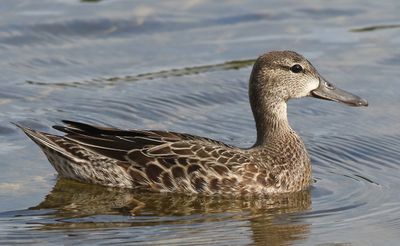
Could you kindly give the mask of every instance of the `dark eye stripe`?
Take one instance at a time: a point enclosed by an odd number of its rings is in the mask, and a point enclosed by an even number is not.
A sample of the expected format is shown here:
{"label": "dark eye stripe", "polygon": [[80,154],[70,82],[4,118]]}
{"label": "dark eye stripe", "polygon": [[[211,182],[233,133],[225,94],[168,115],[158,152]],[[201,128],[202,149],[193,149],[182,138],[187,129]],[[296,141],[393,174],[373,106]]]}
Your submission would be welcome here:
{"label": "dark eye stripe", "polygon": [[290,70],[290,66],[280,65],[278,65],[276,66],[284,70]]}
{"label": "dark eye stripe", "polygon": [[[293,67],[282,65],[276,65],[276,67],[278,67],[284,70],[291,71],[291,68]],[[311,72],[307,70],[304,68],[303,68],[301,72],[303,72],[305,74],[311,74]]]}

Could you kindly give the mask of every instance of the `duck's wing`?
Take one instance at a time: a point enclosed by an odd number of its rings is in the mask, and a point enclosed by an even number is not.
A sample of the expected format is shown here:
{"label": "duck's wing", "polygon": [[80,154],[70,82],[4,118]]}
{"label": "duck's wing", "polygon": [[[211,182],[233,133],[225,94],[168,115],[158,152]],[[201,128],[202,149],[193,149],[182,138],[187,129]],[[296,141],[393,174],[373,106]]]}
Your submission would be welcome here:
{"label": "duck's wing", "polygon": [[63,136],[50,135],[55,139],[50,141],[57,142],[63,141],[70,143],[61,145],[69,148],[67,152],[73,156],[75,148],[77,157],[83,148],[88,150],[97,155],[113,160],[130,175],[135,186],[145,187],[160,191],[196,192],[227,193],[227,189],[240,185],[235,173],[241,167],[250,163],[250,157],[242,150],[211,139],[192,135],[172,132],[139,130],[124,130],[94,126],[78,122],[64,121],[65,126],[54,126],[54,128],[67,134]]}
{"label": "duck's wing", "polygon": [[[56,125],[52,127],[65,133],[64,138],[87,148],[99,154],[116,160],[125,161],[127,160],[134,161],[132,154],[136,151],[145,151],[146,155],[172,157],[197,156],[202,157],[211,156],[218,157],[228,150],[241,150],[219,141],[203,137],[187,134],[166,131],[144,130],[120,130],[122,129],[95,126],[83,123],[70,121],[62,121],[67,125],[63,126]],[[204,146],[200,150],[198,145]],[[217,154],[217,149],[220,152]]]}

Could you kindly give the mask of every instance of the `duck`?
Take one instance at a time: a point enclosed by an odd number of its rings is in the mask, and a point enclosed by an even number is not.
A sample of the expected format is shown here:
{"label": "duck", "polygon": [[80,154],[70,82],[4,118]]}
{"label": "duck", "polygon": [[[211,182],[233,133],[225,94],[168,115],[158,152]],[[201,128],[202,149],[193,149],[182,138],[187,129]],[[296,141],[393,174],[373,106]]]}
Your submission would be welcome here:
{"label": "duck", "polygon": [[255,144],[248,148],[241,148],[208,138],[189,134],[168,131],[150,130],[128,130],[92,125],[80,122],[64,120],[62,124],[52,126],[64,135],[56,135],[36,130],[16,124],[24,133],[38,145],[59,175],[65,178],[104,186],[156,192],[169,192],[186,194],[225,195],[243,196],[250,195],[270,195],[302,191],[309,188],[312,182],[312,171],[310,157],[301,138],[288,124],[287,103],[291,99],[310,97],[339,102],[354,107],[368,106],[368,102],[360,97],[340,89],[322,77],[308,60],[294,51],[271,51],[258,57],[253,66],[249,81],[249,99],[257,133]]}

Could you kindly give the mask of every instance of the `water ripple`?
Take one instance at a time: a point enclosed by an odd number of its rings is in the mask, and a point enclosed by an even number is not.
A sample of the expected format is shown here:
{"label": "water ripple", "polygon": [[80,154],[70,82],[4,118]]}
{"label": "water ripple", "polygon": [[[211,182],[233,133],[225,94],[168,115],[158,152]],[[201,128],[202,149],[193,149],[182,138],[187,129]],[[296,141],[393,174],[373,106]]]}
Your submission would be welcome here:
{"label": "water ripple", "polygon": [[313,192],[313,210],[302,214],[300,218],[307,219],[318,217],[329,217],[329,219],[320,219],[324,226],[331,228],[335,226],[340,231],[350,223],[366,223],[373,218],[380,217],[381,221],[389,221],[400,214],[400,203],[395,199],[396,191],[392,188],[400,176],[399,171],[400,167],[399,154],[396,150],[400,145],[400,136],[396,135],[376,137],[367,136],[342,136],[328,137],[319,136],[311,147],[314,166],[314,175],[317,181],[314,185]]}
{"label": "water ripple", "polygon": [[135,35],[179,31],[197,28],[201,28],[205,26],[216,26],[233,25],[238,23],[242,23],[260,21],[273,18],[271,15],[254,13],[256,14],[237,15],[203,20],[182,22],[180,21],[156,18],[148,18],[144,21],[142,17],[138,17],[131,19],[101,18],[85,20],[85,19],[78,20],[78,19],[67,21],[51,23],[39,23],[29,26],[25,25],[21,26],[15,25],[11,25],[6,28],[0,29],[0,44],[4,45],[21,47],[26,45],[31,46],[39,44],[50,45],[55,45],[67,42],[76,42],[76,38],[116,38],[123,35]]}

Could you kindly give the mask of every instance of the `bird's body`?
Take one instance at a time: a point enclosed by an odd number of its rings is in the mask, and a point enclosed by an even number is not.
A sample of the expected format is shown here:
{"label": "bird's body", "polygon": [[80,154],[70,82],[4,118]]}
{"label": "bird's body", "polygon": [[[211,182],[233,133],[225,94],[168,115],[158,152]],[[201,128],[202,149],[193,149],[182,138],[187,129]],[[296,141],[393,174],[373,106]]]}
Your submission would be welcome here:
{"label": "bird's body", "polygon": [[[257,140],[253,147],[246,149],[239,148],[206,138],[180,133],[145,130],[123,130],[99,127],[71,121],[63,121],[67,126],[55,126],[55,128],[67,134],[62,137],[21,127],[28,136],[41,147],[49,160],[60,175],[71,179],[108,186],[164,192],[243,195],[252,194],[271,194],[300,191],[307,188],[311,181],[311,163],[305,147],[301,139],[290,127],[287,119],[286,104],[288,99],[312,95],[331,100],[336,100],[357,106],[366,106],[366,101],[348,93],[343,95],[348,98],[339,98],[334,94],[330,95],[328,90],[320,86],[329,87],[308,61],[294,52],[285,51],[281,52],[271,52],[259,57],[253,68],[249,87],[250,101],[257,126]],[[345,93],[337,88],[341,96]],[[297,66],[301,66],[302,72]]]}
{"label": "bird's body", "polygon": [[239,193],[244,194],[255,193],[262,194],[302,190],[309,185],[311,174],[310,162],[306,151],[299,137],[295,134],[272,144],[268,147],[258,147],[247,149],[241,149],[216,141],[191,135],[168,132],[154,131],[124,131],[116,129],[106,129],[73,122],[66,122],[68,127],[55,127],[67,133],[65,136],[58,136],[27,129],[23,129],[43,150],[50,162],[61,176],[86,182],[115,187],[143,189],[164,192],[223,194]]}

